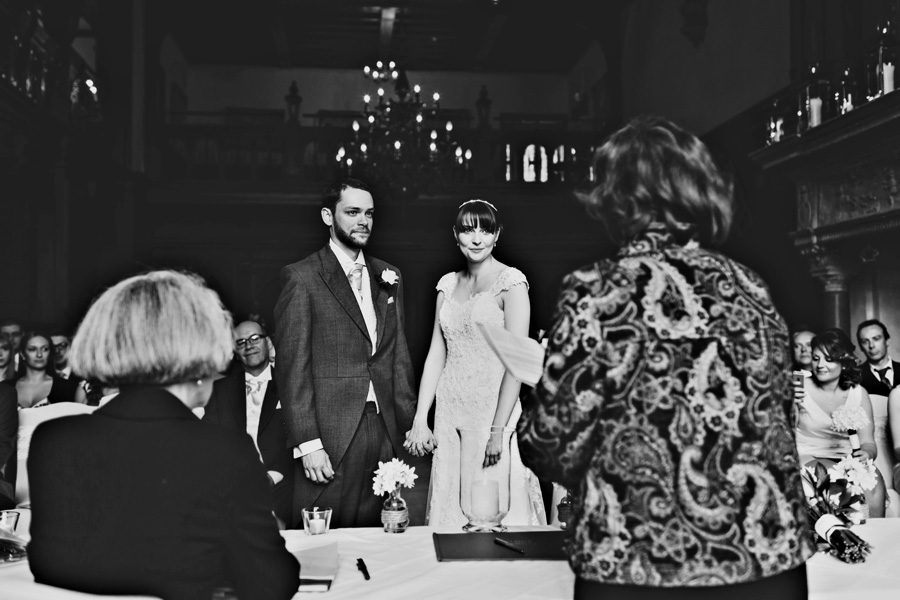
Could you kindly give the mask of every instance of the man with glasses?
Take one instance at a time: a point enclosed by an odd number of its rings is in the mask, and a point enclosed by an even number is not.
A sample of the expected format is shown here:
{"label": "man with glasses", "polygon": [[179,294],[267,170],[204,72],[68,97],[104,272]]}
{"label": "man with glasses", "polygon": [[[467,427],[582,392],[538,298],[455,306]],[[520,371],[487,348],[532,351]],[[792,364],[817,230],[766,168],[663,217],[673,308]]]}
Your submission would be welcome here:
{"label": "man with glasses", "polygon": [[257,322],[248,320],[240,323],[234,330],[235,355],[242,368],[230,369],[226,376],[214,382],[211,396],[205,410],[203,420],[230,429],[244,431],[250,436],[268,473],[273,492],[274,512],[283,523],[290,523],[292,513],[294,460],[286,442],[285,425],[270,359],[270,346],[264,329]]}

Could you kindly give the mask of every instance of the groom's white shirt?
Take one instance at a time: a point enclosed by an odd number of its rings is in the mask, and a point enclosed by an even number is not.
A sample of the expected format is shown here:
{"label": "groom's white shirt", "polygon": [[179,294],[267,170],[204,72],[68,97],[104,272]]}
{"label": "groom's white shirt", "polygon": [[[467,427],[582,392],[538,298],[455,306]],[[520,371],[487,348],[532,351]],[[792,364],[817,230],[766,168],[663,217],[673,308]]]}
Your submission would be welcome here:
{"label": "groom's white shirt", "polygon": [[[329,247],[336,257],[343,271],[348,278],[355,263],[363,265],[362,276],[362,294],[360,295],[357,290],[353,290],[361,309],[372,345],[372,355],[376,350],[377,319],[373,301],[369,276],[362,250],[358,253],[356,260],[351,259],[346,253],[337,246],[333,240],[329,240]],[[320,437],[300,444],[294,451],[294,458],[298,458],[324,448]],[[373,383],[370,381],[366,402],[374,402],[378,406]]]}

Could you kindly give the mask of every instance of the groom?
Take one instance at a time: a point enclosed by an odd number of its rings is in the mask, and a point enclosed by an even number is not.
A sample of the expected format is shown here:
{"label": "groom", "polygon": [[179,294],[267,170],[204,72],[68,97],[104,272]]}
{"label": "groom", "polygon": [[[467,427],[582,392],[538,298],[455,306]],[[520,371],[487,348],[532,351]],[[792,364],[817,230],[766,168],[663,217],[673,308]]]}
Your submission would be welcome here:
{"label": "groom", "polygon": [[331,237],[323,249],[281,270],[282,289],[275,308],[276,329],[275,340],[279,368],[275,372],[285,414],[289,446],[303,464],[295,483],[294,522],[300,521],[300,508],[316,506],[333,508],[331,527],[362,527],[379,525],[382,499],[373,495],[372,480],[379,461],[391,460],[403,443],[401,432],[408,431],[415,411],[411,363],[404,332],[403,289],[398,269],[363,253],[373,227],[374,200],[366,183],[348,178],[326,189],[320,215]]}

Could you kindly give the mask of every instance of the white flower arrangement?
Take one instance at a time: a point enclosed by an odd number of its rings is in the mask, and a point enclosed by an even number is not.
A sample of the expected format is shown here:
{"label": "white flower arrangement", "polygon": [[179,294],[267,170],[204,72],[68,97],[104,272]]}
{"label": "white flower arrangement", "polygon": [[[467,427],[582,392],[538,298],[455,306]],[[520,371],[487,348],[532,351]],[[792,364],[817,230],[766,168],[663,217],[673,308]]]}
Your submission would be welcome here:
{"label": "white flower arrangement", "polygon": [[832,480],[846,479],[849,485],[853,486],[857,486],[866,491],[873,490],[877,483],[876,467],[872,459],[861,460],[857,458],[849,455],[829,468],[828,473]]}
{"label": "white flower arrangement", "polygon": [[411,467],[399,459],[394,458],[389,462],[385,462],[379,461],[379,467],[376,471],[373,480],[373,489],[376,495],[381,496],[387,493],[391,493],[399,487],[403,487],[410,488],[414,487],[414,480],[418,477],[415,473],[415,468]]}
{"label": "white flower arrangement", "polygon": [[398,274],[394,271],[390,269],[384,269],[381,275],[381,281],[388,285],[393,285],[397,283],[399,279]]}
{"label": "white flower arrangement", "polygon": [[865,410],[860,405],[849,406],[845,404],[835,410],[832,414],[832,420],[831,429],[837,432],[848,432],[852,430],[857,431],[869,425],[870,420]]}

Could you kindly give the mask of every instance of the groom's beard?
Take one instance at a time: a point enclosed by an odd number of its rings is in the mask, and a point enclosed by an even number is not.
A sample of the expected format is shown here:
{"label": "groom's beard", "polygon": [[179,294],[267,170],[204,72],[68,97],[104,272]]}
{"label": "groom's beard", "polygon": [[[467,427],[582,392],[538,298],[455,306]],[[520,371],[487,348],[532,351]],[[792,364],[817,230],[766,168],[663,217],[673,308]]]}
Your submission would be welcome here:
{"label": "groom's beard", "polygon": [[339,241],[349,247],[361,250],[365,247],[371,234],[371,229],[366,227],[365,231],[366,235],[363,239],[353,237],[353,233],[346,230],[340,227],[335,227],[335,234]]}

